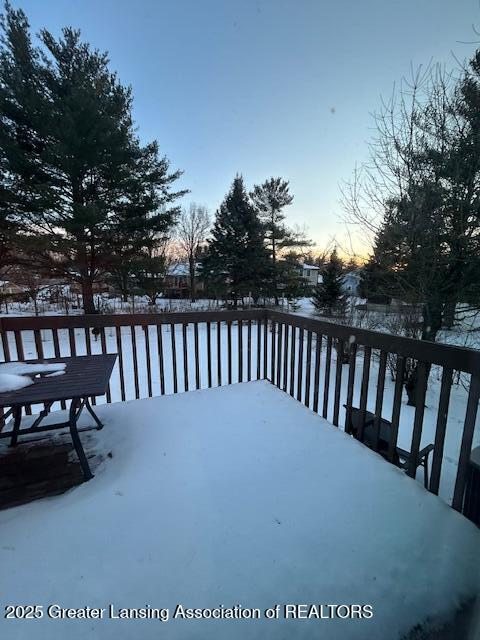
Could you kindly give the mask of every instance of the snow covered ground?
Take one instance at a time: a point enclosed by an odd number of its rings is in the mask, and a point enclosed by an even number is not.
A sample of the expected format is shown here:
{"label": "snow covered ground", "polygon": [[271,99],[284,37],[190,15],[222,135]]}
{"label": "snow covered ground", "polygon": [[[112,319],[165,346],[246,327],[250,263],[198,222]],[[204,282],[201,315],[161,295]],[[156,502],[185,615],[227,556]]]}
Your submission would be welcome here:
{"label": "snow covered ground", "polygon": [[[468,521],[398,470],[267,382],[262,381],[107,406],[97,408],[106,428],[93,434],[99,451],[108,455],[93,480],[61,496],[0,512],[0,590],[2,605],[31,604],[43,606],[41,618],[30,620],[0,620],[0,637],[10,640],[144,639],[235,638],[398,639],[416,624],[436,625],[448,619],[460,605],[477,592],[479,585],[478,551],[480,532]],[[320,619],[283,620],[283,606],[287,604],[373,605],[372,619]],[[259,620],[193,620],[171,619],[177,603],[191,608],[241,607],[260,608]],[[120,608],[151,607],[169,608],[169,621],[108,619],[110,603],[115,614]],[[103,619],[56,619],[47,617],[48,605],[77,608],[90,607],[107,608]],[[265,620],[263,610],[281,604],[279,619]]]}

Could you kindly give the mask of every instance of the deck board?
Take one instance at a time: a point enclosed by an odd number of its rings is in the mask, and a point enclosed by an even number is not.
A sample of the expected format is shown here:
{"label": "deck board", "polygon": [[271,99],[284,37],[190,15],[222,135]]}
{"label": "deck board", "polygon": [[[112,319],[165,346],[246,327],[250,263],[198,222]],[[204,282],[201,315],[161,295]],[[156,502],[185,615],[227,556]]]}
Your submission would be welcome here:
{"label": "deck board", "polygon": [[[22,442],[16,448],[9,448],[6,441],[0,444],[0,510],[29,503],[35,500],[60,494],[82,483],[84,479],[82,471],[71,440],[70,433],[61,434],[49,434]],[[81,437],[91,469],[95,474],[95,468],[103,461],[103,455],[97,452],[95,448],[94,438],[88,433],[82,433]]]}

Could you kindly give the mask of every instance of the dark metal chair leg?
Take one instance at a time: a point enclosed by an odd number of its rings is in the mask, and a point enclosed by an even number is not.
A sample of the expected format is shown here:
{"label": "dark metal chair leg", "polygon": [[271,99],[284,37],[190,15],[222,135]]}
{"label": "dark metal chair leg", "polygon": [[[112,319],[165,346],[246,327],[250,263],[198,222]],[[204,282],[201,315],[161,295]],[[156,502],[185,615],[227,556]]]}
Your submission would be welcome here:
{"label": "dark metal chair leg", "polygon": [[103,424],[93,410],[93,409],[88,398],[86,398],[85,401],[85,406],[97,425],[97,429],[100,430],[102,429],[104,425]]}
{"label": "dark metal chair leg", "polygon": [[22,407],[15,407],[13,410],[14,423],[12,431],[12,434],[9,447],[14,447],[17,445],[18,435],[20,428],[22,412]]}
{"label": "dark metal chair leg", "polygon": [[82,400],[77,398],[76,399],[72,399],[69,412],[69,426],[72,439],[83,473],[86,482],[87,481],[94,477],[93,476],[88,463],[77,429],[77,422],[79,415],[77,409]]}

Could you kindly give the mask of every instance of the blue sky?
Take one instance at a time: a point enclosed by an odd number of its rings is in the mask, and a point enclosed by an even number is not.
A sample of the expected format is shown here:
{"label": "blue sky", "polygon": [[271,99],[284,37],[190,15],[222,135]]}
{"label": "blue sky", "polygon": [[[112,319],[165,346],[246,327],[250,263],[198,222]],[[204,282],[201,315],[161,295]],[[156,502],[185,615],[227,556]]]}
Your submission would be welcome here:
{"label": "blue sky", "polygon": [[480,25],[480,6],[478,0],[165,0],[43,0],[12,1],[13,5],[24,9],[35,32],[44,26],[56,34],[67,24],[81,29],[85,40],[110,53],[111,65],[124,83],[133,85],[134,113],[140,137],[145,141],[156,137],[174,167],[185,170],[180,185],[191,190],[184,203],[195,200],[214,212],[237,172],[242,172],[248,187],[277,174],[289,180],[295,199],[287,214],[291,224],[307,225],[310,236],[323,248],[334,236],[343,244],[345,240],[339,185],[351,176],[356,164],[366,158],[368,140],[372,133],[371,113],[380,106],[380,96],[390,96],[394,81],[409,73],[410,65],[426,64],[432,59],[454,65],[453,54],[462,59],[471,55],[475,46],[460,41],[480,40],[473,32],[472,24]]}

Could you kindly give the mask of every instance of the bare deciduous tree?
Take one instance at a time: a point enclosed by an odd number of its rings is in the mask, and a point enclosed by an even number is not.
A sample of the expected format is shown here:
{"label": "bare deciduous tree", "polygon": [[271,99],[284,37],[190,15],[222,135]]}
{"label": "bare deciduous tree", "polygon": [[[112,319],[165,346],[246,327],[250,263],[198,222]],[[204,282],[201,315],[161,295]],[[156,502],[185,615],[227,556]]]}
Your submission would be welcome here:
{"label": "bare deciduous tree", "polygon": [[189,267],[190,287],[191,302],[195,302],[196,298],[196,264],[200,250],[206,239],[210,224],[210,219],[207,208],[192,202],[188,209],[183,208],[178,220],[177,231],[178,242],[187,259]]}
{"label": "bare deciduous tree", "polygon": [[394,294],[408,302],[421,305],[423,309],[422,339],[434,341],[441,326],[451,326],[456,302],[466,302],[469,298],[478,258],[480,219],[478,207],[478,195],[480,187],[480,164],[474,152],[480,146],[475,132],[480,118],[480,111],[472,105],[480,90],[480,57],[472,63],[472,69],[456,76],[437,66],[413,73],[410,82],[404,81],[375,118],[377,134],[370,147],[370,161],[358,171],[343,193],[348,222],[360,228],[364,236],[368,236],[373,246],[373,258],[381,264],[394,286]]}

